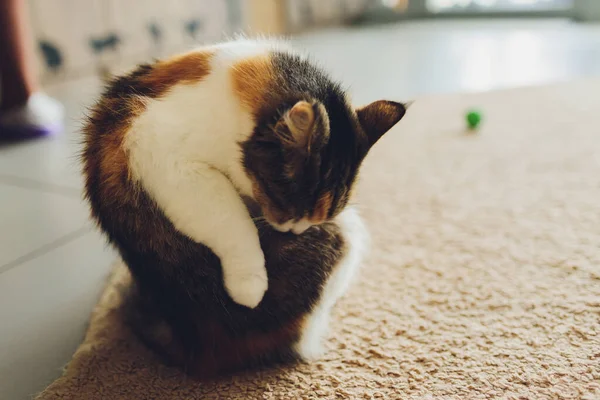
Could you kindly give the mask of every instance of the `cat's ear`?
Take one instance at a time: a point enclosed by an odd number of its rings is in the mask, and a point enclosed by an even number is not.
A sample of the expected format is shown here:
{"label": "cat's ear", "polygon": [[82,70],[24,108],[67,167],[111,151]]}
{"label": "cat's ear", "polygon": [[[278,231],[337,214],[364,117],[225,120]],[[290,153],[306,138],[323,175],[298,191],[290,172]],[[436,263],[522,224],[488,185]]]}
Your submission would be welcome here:
{"label": "cat's ear", "polygon": [[369,104],[356,110],[359,122],[367,135],[371,146],[382,136],[398,122],[402,119],[406,112],[407,105],[392,101],[380,100]]}
{"label": "cat's ear", "polygon": [[312,103],[302,100],[299,101],[283,115],[281,122],[285,127],[287,132],[282,138],[292,147],[310,152],[311,148],[323,141],[328,134],[328,123],[325,127],[327,116],[323,106],[319,102]]}
{"label": "cat's ear", "polygon": [[315,112],[312,105],[306,101],[298,101],[284,116],[284,120],[289,129],[296,146],[303,148],[307,147],[309,145],[315,121]]}

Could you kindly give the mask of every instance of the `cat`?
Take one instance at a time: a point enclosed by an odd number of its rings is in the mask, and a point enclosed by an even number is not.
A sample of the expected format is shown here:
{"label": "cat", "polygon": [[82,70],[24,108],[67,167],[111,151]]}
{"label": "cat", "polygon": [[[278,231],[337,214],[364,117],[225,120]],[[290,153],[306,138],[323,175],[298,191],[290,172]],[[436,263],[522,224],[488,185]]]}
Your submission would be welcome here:
{"label": "cat", "polygon": [[[180,243],[187,259],[194,264],[184,266],[189,270],[181,272],[190,282],[171,284],[160,282],[141,283],[137,279],[135,285],[123,288],[125,322],[145,345],[160,357],[166,365],[178,367],[191,376],[202,379],[212,378],[244,370],[294,362],[316,360],[324,352],[324,342],[330,313],[337,300],[346,291],[369,248],[369,235],[355,207],[348,207],[335,218],[301,235],[283,234],[268,225],[260,227],[260,241],[265,254],[270,287],[258,307],[251,309],[231,303],[222,286],[218,258],[205,247]],[[140,268],[156,268],[156,264],[143,264]],[[145,279],[160,280],[165,279],[156,275]],[[252,215],[260,215],[260,211],[255,209]]]}
{"label": "cat", "polygon": [[[241,40],[195,49],[180,56],[137,67],[133,72],[113,80],[92,109],[83,130],[85,141],[83,155],[86,195],[97,223],[119,251],[134,277],[136,310],[145,310],[145,317],[136,317],[139,334],[169,360],[205,374],[247,364],[273,356],[291,355],[308,359],[318,354],[327,316],[336,299],[342,294],[363,255],[367,236],[361,221],[349,203],[360,164],[375,142],[404,116],[407,108],[401,103],[381,100],[354,110],[340,84],[333,81],[321,68],[287,47],[267,41]],[[169,339],[150,334],[159,326]]]}

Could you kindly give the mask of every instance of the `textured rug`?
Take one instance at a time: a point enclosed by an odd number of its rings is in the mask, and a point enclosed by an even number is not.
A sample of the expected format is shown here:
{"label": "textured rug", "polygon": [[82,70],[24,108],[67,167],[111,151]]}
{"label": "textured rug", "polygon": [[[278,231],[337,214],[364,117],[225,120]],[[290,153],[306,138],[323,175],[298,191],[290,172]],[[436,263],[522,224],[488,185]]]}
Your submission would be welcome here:
{"label": "textured rug", "polygon": [[[120,322],[119,285],[127,285],[128,275],[120,266],[93,314],[88,334],[62,376],[42,393],[38,399],[493,399],[599,399],[600,389],[600,79],[541,88],[531,88],[482,94],[430,97],[417,100],[404,121],[378,143],[365,164],[360,185],[361,210],[373,235],[373,251],[350,292],[341,300],[334,313],[327,353],[320,361],[281,369],[248,373],[208,383],[193,382],[176,370],[161,366]],[[484,121],[479,132],[464,131],[464,111],[473,105],[483,111]]]}

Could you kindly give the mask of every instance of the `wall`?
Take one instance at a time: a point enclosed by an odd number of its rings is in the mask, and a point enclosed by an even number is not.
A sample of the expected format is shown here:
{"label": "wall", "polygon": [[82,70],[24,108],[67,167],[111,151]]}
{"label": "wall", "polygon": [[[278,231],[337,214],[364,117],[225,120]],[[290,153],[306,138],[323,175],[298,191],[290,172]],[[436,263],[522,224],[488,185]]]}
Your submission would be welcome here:
{"label": "wall", "polygon": [[91,74],[110,75],[129,68],[134,64],[169,55],[201,44],[214,42],[241,31],[257,34],[281,34],[301,31],[314,26],[340,23],[363,12],[370,0],[106,0],[29,0],[33,27],[38,48],[40,70],[44,82]]}

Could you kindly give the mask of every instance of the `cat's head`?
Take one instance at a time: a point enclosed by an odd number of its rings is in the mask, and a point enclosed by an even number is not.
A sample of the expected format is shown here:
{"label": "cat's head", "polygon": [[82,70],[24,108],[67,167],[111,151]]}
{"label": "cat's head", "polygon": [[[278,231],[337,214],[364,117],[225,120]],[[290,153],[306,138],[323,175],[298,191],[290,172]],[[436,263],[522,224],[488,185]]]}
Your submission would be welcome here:
{"label": "cat's head", "polygon": [[250,139],[243,144],[245,168],[253,183],[253,193],[266,220],[277,230],[299,233],[314,225],[318,225],[336,216],[347,205],[361,162],[375,142],[404,116],[406,109],[403,104],[389,101],[377,101],[356,110],[352,109],[343,98],[334,96],[321,101],[309,97],[292,99],[286,102],[259,123]]}

